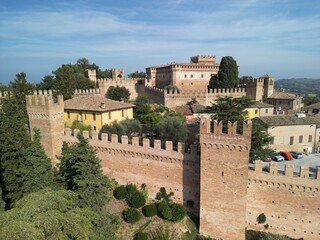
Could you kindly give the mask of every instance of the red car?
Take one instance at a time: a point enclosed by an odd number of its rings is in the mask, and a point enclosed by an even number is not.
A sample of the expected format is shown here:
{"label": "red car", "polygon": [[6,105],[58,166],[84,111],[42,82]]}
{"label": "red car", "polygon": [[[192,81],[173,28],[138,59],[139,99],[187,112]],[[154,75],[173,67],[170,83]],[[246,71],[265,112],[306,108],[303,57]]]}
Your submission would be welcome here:
{"label": "red car", "polygon": [[286,160],[293,160],[294,159],[290,152],[288,152],[282,151],[284,152],[280,152],[280,153],[285,159]]}

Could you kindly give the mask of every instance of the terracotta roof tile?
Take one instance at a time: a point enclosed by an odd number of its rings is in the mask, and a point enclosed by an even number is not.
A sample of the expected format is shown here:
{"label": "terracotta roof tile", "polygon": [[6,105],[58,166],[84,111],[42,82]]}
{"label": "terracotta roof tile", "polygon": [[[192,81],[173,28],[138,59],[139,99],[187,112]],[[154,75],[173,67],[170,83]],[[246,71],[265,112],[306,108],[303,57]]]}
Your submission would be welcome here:
{"label": "terracotta roof tile", "polygon": [[85,96],[80,96],[64,101],[64,109],[73,110],[94,111],[100,112],[104,112],[112,110],[131,108],[135,106],[132,104],[120,102],[105,98],[106,97],[87,95],[83,95]]}
{"label": "terracotta roof tile", "polygon": [[270,126],[281,126],[298,125],[302,125],[315,124],[319,125],[320,123],[320,117],[300,117],[289,115],[278,115],[276,116],[268,116],[258,117],[259,120],[269,125]]}
{"label": "terracotta roof tile", "polygon": [[255,102],[254,104],[249,107],[252,108],[274,108],[274,105],[269,104],[261,102]]}
{"label": "terracotta roof tile", "polygon": [[300,97],[301,96],[298,96],[294,94],[286,92],[275,92],[269,96],[268,99],[296,99]]}

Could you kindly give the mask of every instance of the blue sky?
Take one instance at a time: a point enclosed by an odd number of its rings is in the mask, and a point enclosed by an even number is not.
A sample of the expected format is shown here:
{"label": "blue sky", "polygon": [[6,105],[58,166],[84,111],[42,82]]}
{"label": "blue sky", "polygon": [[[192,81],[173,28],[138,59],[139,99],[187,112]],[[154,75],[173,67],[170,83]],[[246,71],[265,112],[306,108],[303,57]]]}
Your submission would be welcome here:
{"label": "blue sky", "polygon": [[73,1],[45,0],[2,0],[0,6],[0,83],[4,84],[14,80],[16,72],[25,72],[29,82],[40,82],[43,76],[48,75],[62,64],[73,63],[84,56],[102,68],[123,68],[126,74],[136,71],[144,71],[146,66],[178,62],[188,62],[191,55],[216,55],[218,62],[225,56],[233,56],[240,67],[240,76],[247,75],[258,77],[266,73],[274,75],[276,79],[298,77],[320,78],[320,0],[314,0],[160,0],[104,0],[79,0]]}

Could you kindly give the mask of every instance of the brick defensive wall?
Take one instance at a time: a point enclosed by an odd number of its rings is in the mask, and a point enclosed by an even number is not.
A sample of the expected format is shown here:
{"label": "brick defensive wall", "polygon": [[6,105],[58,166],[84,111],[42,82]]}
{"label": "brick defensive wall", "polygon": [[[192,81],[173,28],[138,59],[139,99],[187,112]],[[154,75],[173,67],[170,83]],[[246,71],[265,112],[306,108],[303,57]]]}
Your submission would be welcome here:
{"label": "brick defensive wall", "polygon": [[[262,171],[263,162],[258,159],[255,163],[254,171],[249,171],[248,180],[248,186],[246,220],[247,228],[262,231],[268,231],[289,236],[295,238],[302,238],[310,240],[320,239],[320,173],[320,168],[317,168],[315,177],[309,178],[313,173],[309,171],[309,167],[302,166],[298,174],[294,174],[294,166],[291,164],[286,164],[284,173],[278,170],[278,166],[276,162],[270,162],[270,172],[266,172]],[[257,218],[261,213],[265,214],[267,219],[264,224],[258,224]],[[268,223],[268,228],[263,227]]]}
{"label": "brick defensive wall", "polygon": [[[165,141],[165,149],[162,149],[160,140],[154,140],[154,147],[150,147],[150,143],[149,139],[143,139],[140,146],[138,137],[133,137],[130,144],[127,136],[122,136],[120,143],[117,135],[112,134],[109,142],[107,134],[102,134],[101,139],[98,139],[98,133],[95,131],[90,139],[88,132],[84,130],[83,135],[88,138],[90,144],[97,152],[97,154],[102,161],[103,172],[110,177],[115,179],[121,184],[133,183],[138,185],[145,184],[147,185],[150,195],[154,197],[161,187],[165,187],[168,192],[174,192],[173,200],[179,202],[186,204],[188,200],[192,200],[194,204],[193,208],[189,208],[188,210],[198,214],[199,198],[199,180],[200,176],[199,169],[199,155],[197,155],[197,146],[191,146],[191,153],[185,153],[184,144],[179,143],[177,151],[173,150],[173,146],[171,141]],[[65,129],[65,134],[62,140],[69,143],[76,142],[76,137],[78,130],[74,130],[73,135],[70,129]]]}

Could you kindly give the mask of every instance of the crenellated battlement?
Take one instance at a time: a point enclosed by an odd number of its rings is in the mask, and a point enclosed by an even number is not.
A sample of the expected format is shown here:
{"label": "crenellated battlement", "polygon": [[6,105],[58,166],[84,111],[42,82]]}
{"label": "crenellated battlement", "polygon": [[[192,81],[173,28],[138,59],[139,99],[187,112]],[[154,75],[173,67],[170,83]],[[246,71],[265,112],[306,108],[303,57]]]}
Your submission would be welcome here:
{"label": "crenellated battlement", "polygon": [[74,93],[75,96],[84,95],[100,95],[100,90],[99,88],[96,88],[92,89],[76,89]]}
{"label": "crenellated battlement", "polygon": [[100,78],[102,79],[97,79],[97,83],[100,84],[111,84],[109,85],[118,84],[130,84],[128,85],[132,84],[135,84],[140,80],[143,78],[123,78],[119,79],[107,78]]}
{"label": "crenellated battlement", "polygon": [[62,94],[57,96],[57,101],[54,101],[53,95],[51,90],[45,91],[47,90],[41,91],[43,90],[35,90],[33,95],[28,95],[26,96],[26,100],[27,108],[29,107],[30,109],[35,106],[35,107],[40,106],[48,106],[46,107],[55,106],[60,106],[63,110],[64,105],[63,98]]}
{"label": "crenellated battlement", "polygon": [[[101,133],[101,140],[98,136],[98,132],[93,131],[91,138],[88,131],[83,131],[82,135],[89,140],[91,146],[92,146],[99,151],[115,151],[120,154],[128,155],[132,156],[136,155],[141,157],[144,159],[151,159],[157,161],[165,162],[178,163],[183,164],[184,161],[197,158],[197,146],[195,145],[190,147],[190,153],[185,153],[185,147],[183,143],[178,143],[177,150],[174,149],[172,141],[166,141],[164,145],[166,147],[163,149],[161,145],[161,140],[154,140],[153,146],[150,145],[150,139],[144,138],[142,140],[142,144],[140,144],[139,137],[132,137],[132,140],[130,142],[128,136],[124,135],[119,138],[117,134],[113,134],[109,137],[107,133]],[[64,132],[65,140],[67,142],[76,142],[77,140],[76,136],[80,132],[77,128],[72,132],[71,128],[66,128]]]}
{"label": "crenellated battlement", "polygon": [[[259,173],[275,175],[282,175],[288,177],[302,178],[305,179],[320,180],[320,167],[316,168],[316,170],[315,171],[311,171],[309,167],[310,166],[302,166],[296,167],[292,164],[285,164],[285,165],[284,169],[280,168],[277,162],[270,162],[268,166],[268,171],[264,171],[263,164],[264,166],[263,161],[259,160],[254,161],[254,166],[253,168],[254,172]],[[297,171],[295,170],[300,169]]]}

